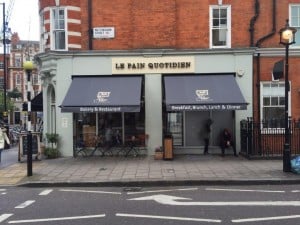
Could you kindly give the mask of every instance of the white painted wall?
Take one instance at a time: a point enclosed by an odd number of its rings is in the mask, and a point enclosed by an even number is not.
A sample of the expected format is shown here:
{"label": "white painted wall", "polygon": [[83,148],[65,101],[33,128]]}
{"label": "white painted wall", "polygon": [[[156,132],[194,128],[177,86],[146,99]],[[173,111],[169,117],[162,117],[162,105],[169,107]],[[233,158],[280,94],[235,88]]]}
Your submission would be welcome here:
{"label": "white painted wall", "polygon": [[162,146],[162,101],[161,74],[146,74],[145,77],[145,125],[146,133],[149,134],[148,147],[148,154],[153,155],[156,147]]}

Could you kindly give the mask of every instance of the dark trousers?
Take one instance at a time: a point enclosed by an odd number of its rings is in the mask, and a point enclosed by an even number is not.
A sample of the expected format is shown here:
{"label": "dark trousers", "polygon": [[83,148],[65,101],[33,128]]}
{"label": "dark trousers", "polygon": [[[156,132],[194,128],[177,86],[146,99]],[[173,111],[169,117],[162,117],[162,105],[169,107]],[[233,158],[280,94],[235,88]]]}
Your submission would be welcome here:
{"label": "dark trousers", "polygon": [[222,155],[225,155],[225,148],[229,148],[232,147],[235,157],[237,155],[235,146],[233,141],[230,141],[230,145],[228,146],[226,141],[222,142],[221,141],[221,145]]}
{"label": "dark trousers", "polygon": [[204,141],[205,142],[204,153],[208,153],[209,139],[210,138],[205,138]]}

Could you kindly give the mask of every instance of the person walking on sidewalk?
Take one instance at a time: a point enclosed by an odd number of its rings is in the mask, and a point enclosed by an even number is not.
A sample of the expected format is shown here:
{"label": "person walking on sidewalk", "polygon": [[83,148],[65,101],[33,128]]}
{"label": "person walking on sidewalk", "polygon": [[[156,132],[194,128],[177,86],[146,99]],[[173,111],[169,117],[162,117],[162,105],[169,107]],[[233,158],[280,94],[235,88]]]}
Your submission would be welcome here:
{"label": "person walking on sidewalk", "polygon": [[208,154],[208,149],[210,137],[211,132],[212,128],[213,120],[209,118],[205,123],[204,128],[203,126],[203,131],[204,145],[205,143],[204,150],[204,154]]}
{"label": "person walking on sidewalk", "polygon": [[4,128],[0,128],[0,164],[1,162],[1,155],[5,145],[5,141],[9,146],[10,142],[8,138],[6,133],[6,129]]}

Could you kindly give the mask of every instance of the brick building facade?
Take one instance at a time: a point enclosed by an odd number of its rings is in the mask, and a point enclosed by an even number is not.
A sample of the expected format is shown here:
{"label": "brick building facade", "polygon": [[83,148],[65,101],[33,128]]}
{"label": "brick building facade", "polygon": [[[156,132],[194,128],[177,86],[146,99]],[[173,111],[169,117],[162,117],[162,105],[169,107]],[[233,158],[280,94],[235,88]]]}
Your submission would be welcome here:
{"label": "brick building facade", "polygon": [[[241,4],[241,0],[167,0],[163,1],[133,0],[83,0],[79,1],[61,0],[39,0],[41,21],[41,53],[36,56],[44,86],[44,99],[49,104],[43,109],[48,111],[44,132],[59,132],[60,128],[65,129],[65,136],[73,140],[71,144],[64,141],[62,145],[70,148],[81,133],[83,128],[74,121],[86,116],[84,112],[62,113],[58,106],[63,106],[69,93],[68,88],[73,85],[72,75],[87,76],[142,75],[142,107],[140,111],[144,115],[135,115],[134,122],[143,124],[140,133],[147,134],[149,154],[153,153],[155,147],[162,145],[165,132],[171,132],[175,138],[178,153],[194,152],[203,144],[198,131],[208,116],[215,120],[215,133],[211,133],[212,147],[218,147],[219,130],[226,126],[233,131],[238,146],[240,120],[252,117],[256,120],[282,119],[283,99],[281,81],[272,81],[273,64],[284,57],[284,47],[279,44],[279,29],[285,26],[286,19],[290,19],[290,25],[298,29],[300,25],[300,0],[246,0]],[[232,110],[222,111],[209,109],[196,112],[189,110],[172,111],[165,108],[168,82],[168,76],[181,75],[232,75],[248,105],[246,110]],[[300,118],[300,103],[299,99],[300,81],[299,75],[300,31],[296,35],[296,43],[290,47],[290,117]],[[95,123],[95,134],[101,133],[99,121],[108,115],[90,115],[88,121]],[[122,137],[125,141],[127,131],[126,122],[128,111],[120,116],[121,123],[114,128],[121,126]],[[189,63],[190,68],[171,68],[174,63]],[[59,114],[64,120],[51,121],[51,118],[58,118]],[[171,123],[180,126],[180,130],[176,130]],[[72,155],[71,151],[65,150],[64,155]],[[217,88],[231,89],[218,84]],[[159,70],[152,70],[156,62]],[[229,122],[222,122],[222,114]],[[117,120],[115,114],[107,116]],[[153,117],[162,119],[157,122]],[[80,126],[81,132],[75,132]],[[158,112],[152,111],[155,106]],[[279,121],[278,128],[282,126]]]}

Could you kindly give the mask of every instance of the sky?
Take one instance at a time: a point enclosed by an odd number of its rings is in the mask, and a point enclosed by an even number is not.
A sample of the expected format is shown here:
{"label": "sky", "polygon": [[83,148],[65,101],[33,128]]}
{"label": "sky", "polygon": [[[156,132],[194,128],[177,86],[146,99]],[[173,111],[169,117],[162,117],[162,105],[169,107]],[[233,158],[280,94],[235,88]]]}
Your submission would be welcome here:
{"label": "sky", "polygon": [[[38,0],[14,0],[14,5],[12,9],[11,14],[8,25],[11,29],[13,33],[17,32],[20,38],[20,40],[31,40],[38,41],[39,39],[39,21],[38,4]],[[7,11],[9,8],[10,2],[12,2],[13,0],[0,0],[0,3],[5,3],[6,14],[7,16]],[[1,8],[4,5],[0,5],[0,9],[1,15],[1,29],[2,31],[3,18],[2,14],[3,8]]]}

